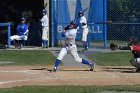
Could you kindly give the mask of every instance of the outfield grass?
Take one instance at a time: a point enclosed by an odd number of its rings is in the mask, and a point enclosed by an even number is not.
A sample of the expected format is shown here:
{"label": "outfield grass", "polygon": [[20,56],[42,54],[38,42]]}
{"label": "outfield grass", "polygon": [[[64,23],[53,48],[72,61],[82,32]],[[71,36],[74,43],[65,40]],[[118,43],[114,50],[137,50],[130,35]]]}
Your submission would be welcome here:
{"label": "outfield grass", "polygon": [[108,53],[101,53],[87,54],[86,56],[98,65],[103,66],[126,66],[130,65],[129,62],[129,61],[132,57],[132,53],[130,52],[110,52]]}
{"label": "outfield grass", "polygon": [[[52,55],[53,54],[49,52],[51,51],[43,50],[0,50],[0,61],[9,62],[14,62],[14,64],[9,64],[12,65],[53,65],[55,61],[56,58]],[[129,61],[132,57],[132,56],[131,52],[110,52],[108,53],[101,53],[87,54],[87,57],[92,60],[95,61],[97,65],[104,66],[126,66],[130,65],[129,62]]]}
{"label": "outfield grass", "polygon": [[93,93],[103,91],[120,91],[118,92],[123,91],[131,91],[140,92],[140,86],[138,85],[134,85],[132,86],[29,86],[17,87],[4,89],[0,89],[0,93]]}
{"label": "outfield grass", "polygon": [[12,65],[50,65],[54,64],[56,58],[52,55],[53,54],[46,50],[0,50],[0,61],[3,62],[3,61],[6,62],[14,62],[14,64],[9,64]]}

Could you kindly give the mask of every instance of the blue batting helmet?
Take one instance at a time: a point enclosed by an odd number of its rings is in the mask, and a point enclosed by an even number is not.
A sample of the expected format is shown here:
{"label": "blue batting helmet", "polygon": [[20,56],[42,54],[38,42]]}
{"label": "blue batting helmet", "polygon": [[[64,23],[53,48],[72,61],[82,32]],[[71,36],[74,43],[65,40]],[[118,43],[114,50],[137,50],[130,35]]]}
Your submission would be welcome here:
{"label": "blue batting helmet", "polygon": [[70,25],[76,25],[76,23],[73,19],[70,23]]}
{"label": "blue batting helmet", "polygon": [[84,13],[83,11],[79,11],[78,14],[79,17],[81,13],[83,17]]}
{"label": "blue batting helmet", "polygon": [[23,17],[22,16],[21,20],[24,21],[27,19]]}
{"label": "blue batting helmet", "polygon": [[70,25],[74,25],[75,28],[79,27],[78,26],[75,20],[72,20],[70,23]]}
{"label": "blue batting helmet", "polygon": [[43,14],[47,14],[47,10],[45,9],[43,9],[42,12]]}
{"label": "blue batting helmet", "polygon": [[83,14],[84,13],[81,9],[79,12],[79,14]]}

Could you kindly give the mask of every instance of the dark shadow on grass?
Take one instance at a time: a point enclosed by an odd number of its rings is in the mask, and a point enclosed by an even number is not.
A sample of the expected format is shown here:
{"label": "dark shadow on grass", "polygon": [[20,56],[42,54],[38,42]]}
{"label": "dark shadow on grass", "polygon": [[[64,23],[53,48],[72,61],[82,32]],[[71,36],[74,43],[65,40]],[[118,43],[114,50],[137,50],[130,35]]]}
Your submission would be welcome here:
{"label": "dark shadow on grass", "polygon": [[54,50],[52,51],[59,52],[60,52],[60,50]]}
{"label": "dark shadow on grass", "polygon": [[103,68],[102,72],[103,71],[111,72],[115,72],[126,73],[137,73],[133,70],[136,68]]}
{"label": "dark shadow on grass", "polygon": [[59,70],[60,71],[69,71],[67,72],[74,71],[90,71],[88,70],[73,70],[75,69],[71,70],[63,70],[65,69],[61,70],[63,69]]}
{"label": "dark shadow on grass", "polygon": [[118,70],[101,70],[103,71],[110,72],[114,72],[127,73],[137,73],[135,71],[131,70],[127,71],[129,70],[124,71]]}
{"label": "dark shadow on grass", "polygon": [[59,51],[55,51],[55,53],[59,54],[61,52]]}
{"label": "dark shadow on grass", "polygon": [[133,71],[122,71],[122,73],[138,73],[136,72],[132,70]]}
{"label": "dark shadow on grass", "polygon": [[[83,71],[90,71],[88,70],[77,70],[79,69],[74,70],[76,69],[70,70],[59,69],[56,71],[62,71],[67,72],[78,71],[76,72],[80,71],[78,72]],[[53,70],[54,69],[42,68],[37,68],[33,69],[29,69],[32,70],[44,70],[52,72]],[[91,71],[89,72],[93,72],[95,71]]]}
{"label": "dark shadow on grass", "polygon": [[29,69],[32,70],[46,70],[46,68],[36,68],[34,69]]}
{"label": "dark shadow on grass", "polygon": [[106,67],[108,68],[102,68],[105,69],[117,69],[115,70],[120,69],[125,69],[123,70],[127,69],[125,70],[131,70],[136,68],[128,68],[124,67],[126,68],[122,67],[119,68],[115,67],[108,67],[110,68]]}

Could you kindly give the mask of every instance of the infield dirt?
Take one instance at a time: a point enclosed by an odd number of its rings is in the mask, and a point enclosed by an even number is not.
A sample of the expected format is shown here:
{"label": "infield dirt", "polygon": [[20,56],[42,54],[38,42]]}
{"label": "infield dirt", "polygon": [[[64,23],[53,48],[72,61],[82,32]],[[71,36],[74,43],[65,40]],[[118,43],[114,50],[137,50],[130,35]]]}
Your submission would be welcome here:
{"label": "infield dirt", "polygon": [[[140,74],[140,73],[135,73],[135,69],[133,67],[129,66],[96,66],[95,71],[88,71],[88,67],[84,66],[60,66],[59,70],[56,72],[50,72],[44,69],[41,69],[45,67],[39,66],[3,66],[5,67],[0,67],[0,88],[7,88],[11,87],[29,85],[27,86],[34,85],[43,85],[47,86],[54,85],[79,85],[83,86],[92,85],[133,85],[140,84],[140,78],[139,80]],[[51,69],[53,67],[47,66],[46,67],[47,69]]]}

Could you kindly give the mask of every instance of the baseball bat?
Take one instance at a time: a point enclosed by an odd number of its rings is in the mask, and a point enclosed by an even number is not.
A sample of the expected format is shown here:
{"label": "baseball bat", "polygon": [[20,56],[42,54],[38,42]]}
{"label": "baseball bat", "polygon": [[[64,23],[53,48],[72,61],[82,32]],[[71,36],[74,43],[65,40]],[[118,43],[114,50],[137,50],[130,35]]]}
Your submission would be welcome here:
{"label": "baseball bat", "polygon": [[48,3],[45,3],[44,8],[45,9],[47,7]]}
{"label": "baseball bat", "polygon": [[84,12],[87,11],[88,8],[86,8],[82,11]]}
{"label": "baseball bat", "polygon": [[[83,12],[83,13],[87,11],[88,8],[86,8],[82,10]],[[77,21],[79,17],[78,17],[73,20]]]}

